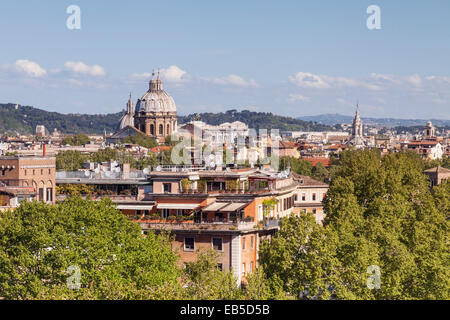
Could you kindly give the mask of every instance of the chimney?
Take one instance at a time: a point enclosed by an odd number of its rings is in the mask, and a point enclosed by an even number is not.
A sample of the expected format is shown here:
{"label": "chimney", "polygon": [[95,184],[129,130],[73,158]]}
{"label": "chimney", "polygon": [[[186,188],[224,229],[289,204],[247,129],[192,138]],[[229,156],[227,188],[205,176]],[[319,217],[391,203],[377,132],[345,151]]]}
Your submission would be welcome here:
{"label": "chimney", "polygon": [[130,164],[128,163],[123,163],[122,168],[122,177],[120,178],[125,179],[129,179],[130,177]]}
{"label": "chimney", "polygon": [[46,157],[46,144],[43,144],[43,157]]}

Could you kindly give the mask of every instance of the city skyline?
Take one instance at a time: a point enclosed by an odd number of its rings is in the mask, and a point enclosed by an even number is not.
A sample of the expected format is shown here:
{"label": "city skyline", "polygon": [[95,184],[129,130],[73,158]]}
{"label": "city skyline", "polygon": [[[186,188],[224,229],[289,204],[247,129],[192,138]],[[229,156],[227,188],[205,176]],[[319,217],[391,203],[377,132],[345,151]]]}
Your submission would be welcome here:
{"label": "city skyline", "polygon": [[[165,88],[174,97],[180,114],[199,112],[220,112],[232,109],[266,112],[295,117],[332,113],[352,115],[359,99],[363,117],[386,117],[412,119],[450,118],[450,65],[447,58],[450,54],[450,44],[443,40],[449,37],[450,24],[444,15],[450,7],[447,1],[436,1],[431,4],[401,1],[394,3],[380,1],[350,1],[344,4],[328,1],[323,5],[307,2],[284,1],[282,5],[264,1],[240,3],[231,1],[224,3],[199,2],[189,4],[177,1],[148,3],[137,1],[124,7],[119,4],[103,2],[71,1],[32,3],[4,3],[0,4],[2,38],[8,49],[0,51],[0,94],[2,103],[12,102],[63,113],[113,113],[124,109],[130,91],[135,102],[145,92],[153,70],[160,68]],[[70,30],[66,27],[67,9],[72,3],[81,7],[81,30]],[[370,30],[366,27],[367,7],[373,4],[381,7],[381,30]]]}

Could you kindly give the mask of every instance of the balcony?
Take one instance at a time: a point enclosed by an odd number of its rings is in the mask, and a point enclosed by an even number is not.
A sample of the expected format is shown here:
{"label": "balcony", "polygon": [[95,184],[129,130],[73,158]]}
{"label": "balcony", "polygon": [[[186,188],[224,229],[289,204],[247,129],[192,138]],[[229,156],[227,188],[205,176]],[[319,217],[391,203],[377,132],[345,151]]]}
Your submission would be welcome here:
{"label": "balcony", "polygon": [[181,230],[192,231],[199,230],[222,231],[234,231],[251,230],[256,228],[257,224],[254,222],[205,222],[197,223],[192,221],[184,222],[174,222],[150,221],[140,220],[136,222],[138,222],[143,230]]}

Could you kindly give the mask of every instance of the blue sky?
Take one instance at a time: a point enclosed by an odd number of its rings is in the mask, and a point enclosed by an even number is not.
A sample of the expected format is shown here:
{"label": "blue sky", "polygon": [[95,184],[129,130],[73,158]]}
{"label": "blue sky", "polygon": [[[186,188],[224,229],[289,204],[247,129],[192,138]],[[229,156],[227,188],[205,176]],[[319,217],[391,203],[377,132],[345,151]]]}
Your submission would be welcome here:
{"label": "blue sky", "polygon": [[[161,68],[165,88],[174,98],[180,114],[209,111],[216,112],[231,109],[246,109],[292,116],[313,115],[323,113],[353,114],[357,99],[363,116],[409,118],[450,118],[450,0],[418,1],[355,0],[337,1],[333,0],[229,1],[204,0],[186,1],[84,1],[19,0],[0,3],[0,102],[13,102],[65,113],[107,113],[123,110],[130,91],[135,100],[145,93],[152,70]],[[381,8],[381,30],[370,30],[366,27],[367,7],[374,4]],[[81,8],[81,30],[68,30],[66,8],[73,3]]]}

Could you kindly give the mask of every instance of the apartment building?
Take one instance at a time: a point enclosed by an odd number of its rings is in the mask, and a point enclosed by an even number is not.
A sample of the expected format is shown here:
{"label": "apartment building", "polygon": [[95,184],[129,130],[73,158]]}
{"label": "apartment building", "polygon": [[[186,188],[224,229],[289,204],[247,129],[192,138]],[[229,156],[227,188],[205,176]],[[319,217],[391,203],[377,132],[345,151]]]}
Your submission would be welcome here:
{"label": "apartment building", "polygon": [[314,214],[317,223],[322,224],[323,219],[325,218],[325,214],[323,208],[323,201],[329,189],[329,185],[323,182],[318,181],[308,176],[297,175],[295,173],[292,178],[297,182],[294,205],[294,213],[297,214],[310,212]]}
{"label": "apartment building", "polygon": [[[9,187],[21,187],[28,196],[35,194],[32,198],[41,201],[49,203],[54,203],[56,194],[55,191],[56,182],[55,178],[56,170],[56,160],[54,157],[38,156],[33,156],[29,157],[25,156],[4,156],[0,158],[0,183],[4,188]],[[20,188],[14,188],[17,190],[12,193],[14,194],[20,194]]]}

